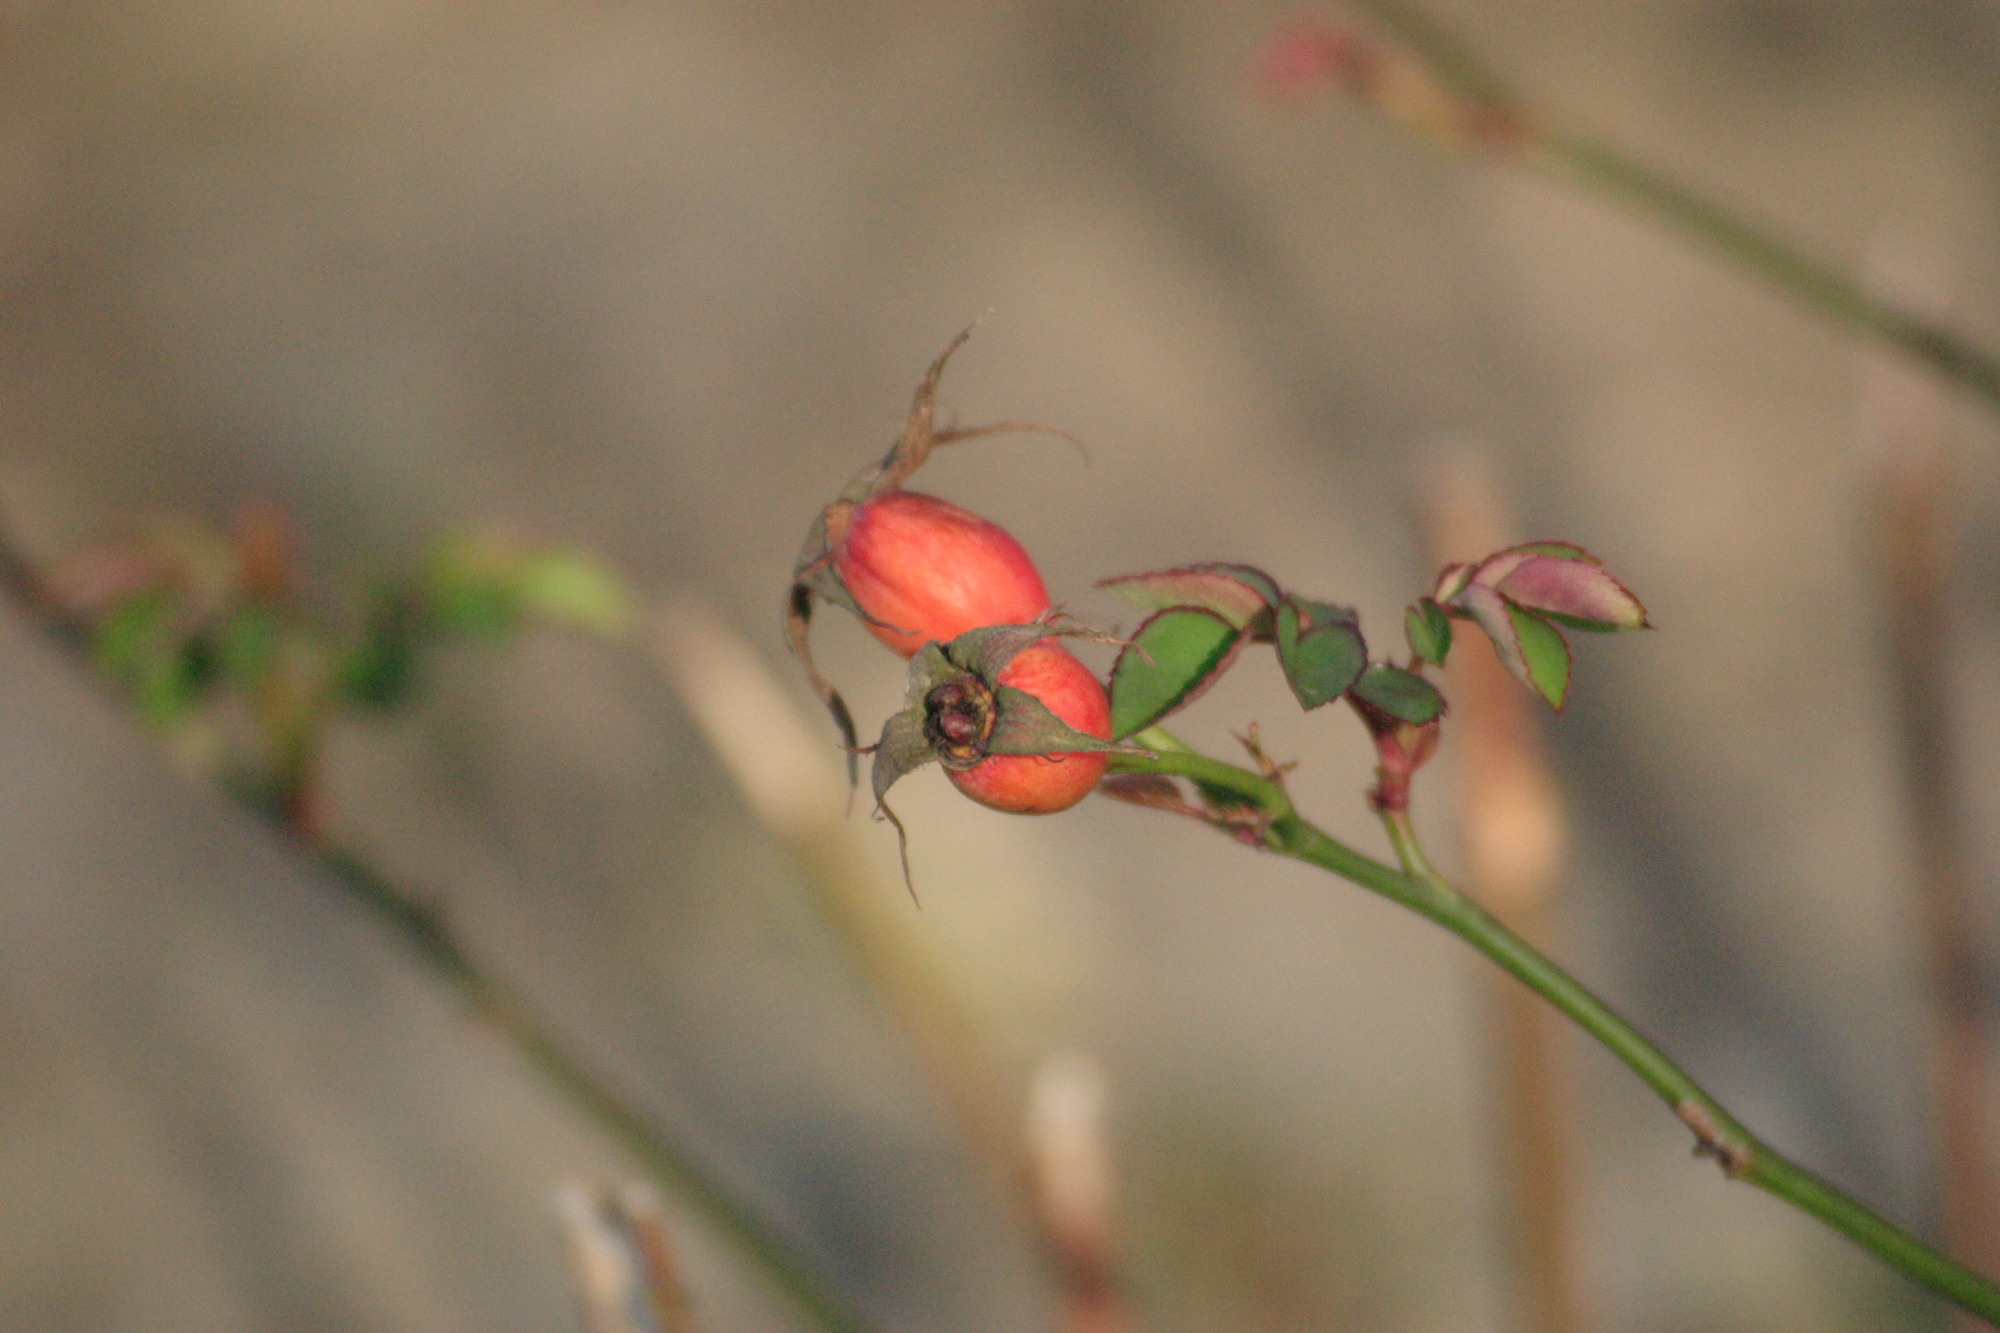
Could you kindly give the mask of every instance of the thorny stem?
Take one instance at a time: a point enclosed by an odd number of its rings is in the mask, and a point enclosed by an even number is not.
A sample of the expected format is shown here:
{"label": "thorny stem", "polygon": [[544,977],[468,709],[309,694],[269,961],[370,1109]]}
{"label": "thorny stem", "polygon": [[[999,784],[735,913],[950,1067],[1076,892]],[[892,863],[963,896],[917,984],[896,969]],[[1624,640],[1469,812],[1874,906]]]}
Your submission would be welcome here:
{"label": "thorny stem", "polygon": [[1325,869],[1413,910],[1458,935],[1575,1021],[1644,1080],[1696,1135],[1696,1153],[1716,1159],[1726,1175],[1757,1186],[1835,1228],[1908,1277],[1988,1321],[2000,1325],[2000,1287],[1909,1234],[1757,1138],[1663,1052],[1583,984],[1430,869],[1405,815],[1385,815],[1385,824],[1405,869],[1398,870],[1338,841],[1299,815],[1281,784],[1249,770],[1195,753],[1157,726],[1131,738],[1154,756],[1114,755],[1110,763],[1115,772],[1186,777],[1257,809],[1265,819],[1265,848]]}
{"label": "thorny stem", "polygon": [[1739,263],[1824,317],[1850,331],[1881,339],[2000,410],[2000,360],[1948,327],[1872,295],[1858,283],[1684,185],[1602,143],[1551,128],[1482,61],[1421,11],[1398,0],[1349,0],[1395,36],[1459,94],[1476,102],[1507,127],[1511,156],[1551,176],[1570,181],[1682,232],[1685,236]]}
{"label": "thorny stem", "polygon": [[[450,931],[443,916],[349,852],[305,837],[306,827],[282,818],[283,811],[261,811],[288,840],[312,857],[338,887],[399,936],[438,978],[451,987],[540,1073],[650,1173],[727,1238],[823,1333],[868,1333],[872,1326],[845,1308],[784,1237],[685,1148],[593,1072],[510,986],[477,962]],[[49,601],[36,571],[0,532],[0,595],[65,648],[75,651],[85,643],[79,627]]]}

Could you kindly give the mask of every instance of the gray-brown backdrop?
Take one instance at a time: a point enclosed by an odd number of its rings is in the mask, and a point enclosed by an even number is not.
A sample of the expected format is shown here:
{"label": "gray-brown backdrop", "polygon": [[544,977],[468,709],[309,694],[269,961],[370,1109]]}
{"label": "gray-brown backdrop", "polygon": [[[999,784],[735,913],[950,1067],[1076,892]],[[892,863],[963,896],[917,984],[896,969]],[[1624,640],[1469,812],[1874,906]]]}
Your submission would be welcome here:
{"label": "gray-brown backdrop", "polygon": [[[970,317],[993,312],[946,382],[953,409],[1054,422],[1088,443],[1089,464],[1049,440],[984,442],[937,461],[922,483],[1011,526],[1074,610],[1116,619],[1094,578],[1191,558],[1242,558],[1359,608],[1384,642],[1426,568],[1404,510],[1418,458],[1447,438],[1486,447],[1528,530],[1590,544],[1646,597],[1662,633],[1584,646],[1573,706],[1550,731],[1579,836],[1562,952],[1777,1142],[1917,1226],[1936,1220],[1919,1076],[1925,1049],[1877,600],[1867,589],[1854,347],[1766,291],[1622,215],[1496,167],[1446,157],[1331,97],[1288,111],[1254,95],[1250,57],[1292,5],[536,0],[9,0],[0,22],[0,497],[29,546],[53,554],[149,507],[222,515],[253,493],[291,505],[329,598],[456,521],[494,519],[597,546],[649,593],[698,588],[779,667],[776,601],[812,510],[891,437],[921,366]],[[630,1169],[405,957],[245,816],[185,781],[27,627],[0,626],[0,1327],[25,1330],[563,1330],[577,1326],[547,1196],[557,1179]],[[1134,1288],[1157,1330],[1493,1330],[1507,1325],[1478,962],[1439,932],[1319,875],[1107,801],[1038,822],[975,810],[929,774],[905,797],[928,939],[994,1035],[1010,1087],[1041,1053],[1078,1045],[1105,1061]],[[333,816],[340,831],[449,903],[472,941],[581,1038],[584,1050],[772,1209],[888,1329],[1025,1330],[1046,1319],[1046,1293],[928,1091],[672,693],[632,661],[558,637],[450,655],[414,717],[341,734]],[[1986,0],[1551,0],[1505,5],[1437,6],[1533,94],[1853,267],[1886,235],[1946,274],[1968,328],[1999,335],[2000,10]],[[1686,1158],[1686,1135],[1620,1067],[1577,1044],[1585,1283],[1605,1330],[1931,1327],[1931,1308],[1840,1241]],[[1959,693],[1975,855],[1993,864],[2000,530],[1991,418],[1962,423]],[[1370,848],[1365,750],[1346,717],[1299,718],[1264,661],[1207,697],[1186,730],[1206,745],[1260,719],[1306,807]],[[710,1329],[780,1328],[787,1319],[695,1222],[681,1228]],[[827,662],[874,720],[900,688],[891,660],[839,626]]]}

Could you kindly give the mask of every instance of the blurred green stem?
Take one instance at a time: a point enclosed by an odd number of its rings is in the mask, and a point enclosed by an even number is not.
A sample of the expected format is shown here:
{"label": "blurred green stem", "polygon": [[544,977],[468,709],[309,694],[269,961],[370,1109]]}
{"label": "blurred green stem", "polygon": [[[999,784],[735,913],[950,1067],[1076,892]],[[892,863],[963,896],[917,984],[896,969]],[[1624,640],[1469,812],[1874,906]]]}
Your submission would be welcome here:
{"label": "blurred green stem", "polygon": [[1398,39],[1456,94],[1476,104],[1506,129],[1507,155],[1550,176],[1568,182],[1627,207],[1740,264],[1847,331],[1881,339],[2000,410],[2000,361],[1950,328],[1870,294],[1859,283],[1733,213],[1708,198],[1604,144],[1553,129],[1469,49],[1417,8],[1397,0],[1348,0]]}
{"label": "blurred green stem", "polygon": [[[556,1087],[676,1197],[727,1238],[796,1306],[812,1328],[828,1333],[868,1333],[871,1326],[845,1308],[784,1237],[689,1152],[585,1066],[564,1040],[511,988],[475,960],[450,932],[441,913],[411,896],[359,858],[315,838],[312,820],[298,817],[300,792],[292,791],[283,803],[246,801],[272,827],[313,858],[344,891],[400,936],[438,977],[449,985]],[[50,596],[34,566],[17,552],[0,524],[0,595],[76,658],[87,650],[87,633]]]}
{"label": "blurred green stem", "polygon": [[1113,771],[1189,778],[1213,798],[1257,811],[1263,824],[1263,847],[1327,870],[1428,917],[1472,945],[1575,1021],[1643,1079],[1696,1135],[1698,1152],[1716,1159],[1728,1177],[1753,1183],[1840,1231],[1913,1280],[1991,1322],[2000,1323],[2000,1288],[1914,1237],[1757,1139],[1683,1070],[1585,986],[1438,875],[1425,858],[1405,813],[1385,813],[1385,826],[1404,868],[1397,870],[1334,839],[1298,814],[1280,781],[1194,752],[1157,726],[1130,738],[1154,756],[1113,756]]}
{"label": "blurred green stem", "polygon": [[320,844],[312,849],[315,858],[341,888],[399,934],[438,976],[450,984],[484,1020],[504,1035],[532,1066],[640,1163],[664,1187],[735,1244],[808,1319],[812,1327],[830,1333],[866,1333],[870,1326],[845,1309],[768,1223],[606,1083],[588,1071],[559,1035],[534,1015],[518,994],[475,961],[450,933],[439,913],[416,901],[361,860],[339,849]]}

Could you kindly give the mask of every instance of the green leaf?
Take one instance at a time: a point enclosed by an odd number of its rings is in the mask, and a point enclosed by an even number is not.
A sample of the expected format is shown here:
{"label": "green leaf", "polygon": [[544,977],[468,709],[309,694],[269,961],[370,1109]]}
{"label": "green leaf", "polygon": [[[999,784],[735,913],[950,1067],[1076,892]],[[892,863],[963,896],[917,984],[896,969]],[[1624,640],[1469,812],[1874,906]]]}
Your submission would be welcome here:
{"label": "green leaf", "polygon": [[621,581],[602,564],[584,555],[565,551],[543,551],[528,558],[515,577],[513,591],[521,610],[540,619],[611,639],[622,638],[628,633],[634,619],[633,600]]}
{"label": "green leaf", "polygon": [[1161,611],[1143,623],[1113,665],[1110,681],[1112,735],[1123,738],[1174,712],[1206,690],[1232,662],[1242,640],[1242,631],[1217,612],[1190,607],[1180,607]]}
{"label": "green leaf", "polygon": [[1366,664],[1367,651],[1353,610],[1298,598],[1287,598],[1277,610],[1275,624],[1278,653],[1287,678],[1302,707],[1310,711],[1340,697],[1360,676]]}
{"label": "green leaf", "polygon": [[1434,665],[1443,665],[1452,643],[1452,628],[1449,618],[1439,604],[1431,597],[1421,597],[1406,610],[1406,637],[1415,656]]}
{"label": "green leaf", "polygon": [[1101,581],[1096,585],[1148,610],[1196,608],[1213,613],[1237,630],[1248,629],[1278,601],[1277,585],[1260,571],[1246,565],[1206,564],[1150,573],[1122,576]]}
{"label": "green leaf", "polygon": [[1568,646],[1560,631],[1546,620],[1509,603],[1507,608],[1513,623],[1529,683],[1554,708],[1560,710],[1565,701],[1571,670],[1571,658]]}
{"label": "green leaf", "polygon": [[1429,681],[1409,671],[1391,665],[1379,664],[1368,667],[1350,689],[1350,693],[1375,708],[1401,721],[1420,726],[1433,721],[1444,713],[1446,706],[1443,696]]}

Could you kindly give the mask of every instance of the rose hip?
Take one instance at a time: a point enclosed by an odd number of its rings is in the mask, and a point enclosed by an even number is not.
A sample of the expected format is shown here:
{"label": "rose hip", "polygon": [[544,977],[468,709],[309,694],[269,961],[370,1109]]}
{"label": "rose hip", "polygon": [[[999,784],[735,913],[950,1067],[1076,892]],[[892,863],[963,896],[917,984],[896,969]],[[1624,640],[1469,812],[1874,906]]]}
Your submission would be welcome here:
{"label": "rose hip", "polygon": [[[1099,752],[1046,755],[990,755],[970,769],[948,772],[949,779],[967,796],[998,811],[1026,814],[1055,813],[1075,805],[1094,789],[1106,769],[1108,758]],[[1014,687],[1039,699],[1053,714],[1077,730],[1102,740],[1110,740],[1110,711],[1106,691],[1089,669],[1059,644],[1046,640],[1024,650],[998,674],[998,684]]]}
{"label": "rose hip", "polygon": [[925,494],[894,490],[877,495],[858,506],[833,551],[833,567],[855,601],[875,623],[867,625],[876,638],[906,658],[930,641],[947,642],[976,627],[1030,623],[1051,607],[1045,585],[1027,553],[1003,528],[947,502]]}

